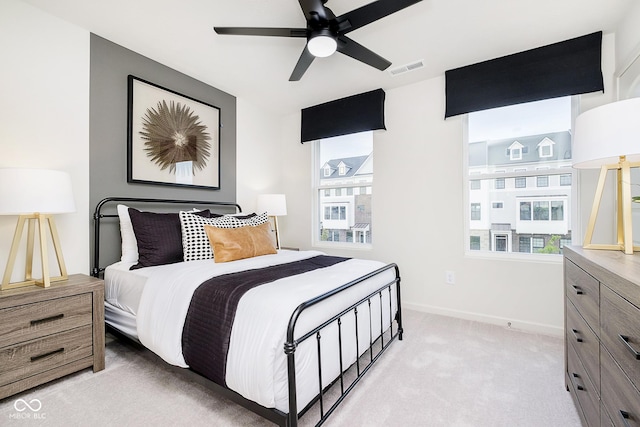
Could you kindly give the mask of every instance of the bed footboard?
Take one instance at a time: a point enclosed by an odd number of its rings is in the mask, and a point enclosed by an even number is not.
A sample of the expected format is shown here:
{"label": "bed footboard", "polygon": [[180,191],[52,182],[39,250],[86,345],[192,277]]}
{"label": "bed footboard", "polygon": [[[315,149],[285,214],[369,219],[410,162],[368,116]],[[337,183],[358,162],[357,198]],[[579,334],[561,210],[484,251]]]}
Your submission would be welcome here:
{"label": "bed footboard", "polygon": [[[298,417],[302,415],[315,403],[319,403],[320,419],[316,425],[322,425],[359,381],[396,338],[402,341],[403,336],[400,288],[400,278],[399,269],[396,264],[390,264],[302,304],[295,310],[290,319],[284,349],[287,359],[289,402],[289,411],[286,424],[290,427],[297,427]],[[294,334],[297,321],[305,310],[371,278],[376,275],[391,269],[395,270],[395,278],[316,327],[296,339]],[[300,411],[297,404],[296,365],[296,349],[300,344],[314,337],[316,338],[318,364],[318,396]],[[333,324],[337,325],[340,372],[339,376],[327,387],[323,388],[322,351],[322,330]],[[356,357],[355,366],[343,367],[343,319],[347,316],[353,316],[355,320],[355,336]],[[358,308],[363,306],[368,308],[369,332],[369,345],[365,352],[369,353],[368,361],[361,366],[361,352],[359,347]],[[327,390],[339,382],[340,394],[326,410],[324,396]],[[376,297],[380,304],[379,321],[373,318],[371,309],[372,299]],[[355,378],[345,387],[345,374],[347,370],[355,368]],[[384,313],[388,313],[389,327],[385,331],[383,321]],[[383,307],[383,296],[384,292],[388,293],[388,308]],[[395,315],[393,309],[393,297],[395,297]],[[394,332],[394,319],[397,325]]]}

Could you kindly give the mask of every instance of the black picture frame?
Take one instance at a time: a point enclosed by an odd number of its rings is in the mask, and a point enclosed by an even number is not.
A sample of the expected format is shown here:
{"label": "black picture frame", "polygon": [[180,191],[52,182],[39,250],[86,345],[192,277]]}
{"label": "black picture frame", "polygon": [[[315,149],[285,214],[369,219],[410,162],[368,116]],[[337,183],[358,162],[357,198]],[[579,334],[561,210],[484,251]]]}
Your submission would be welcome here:
{"label": "black picture frame", "polygon": [[195,188],[214,190],[220,190],[220,108],[134,76],[128,75],[127,163],[127,182]]}

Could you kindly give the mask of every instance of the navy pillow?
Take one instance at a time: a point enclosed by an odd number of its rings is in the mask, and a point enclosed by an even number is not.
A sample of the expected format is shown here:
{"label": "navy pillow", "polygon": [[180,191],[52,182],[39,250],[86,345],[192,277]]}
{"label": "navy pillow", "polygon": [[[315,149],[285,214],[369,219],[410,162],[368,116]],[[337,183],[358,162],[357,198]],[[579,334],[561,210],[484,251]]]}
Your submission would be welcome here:
{"label": "navy pillow", "polygon": [[[129,207],[129,212],[138,248],[138,263],[132,266],[131,270],[145,267],[182,262],[184,257],[183,251],[181,225],[178,213],[166,213],[144,212]],[[209,210],[191,212],[204,217],[212,217]]]}

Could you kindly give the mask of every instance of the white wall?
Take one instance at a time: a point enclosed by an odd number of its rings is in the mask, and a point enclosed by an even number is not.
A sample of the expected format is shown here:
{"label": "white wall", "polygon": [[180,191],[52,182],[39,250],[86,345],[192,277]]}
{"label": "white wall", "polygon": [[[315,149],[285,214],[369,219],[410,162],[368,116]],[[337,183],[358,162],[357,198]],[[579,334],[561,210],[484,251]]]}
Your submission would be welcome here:
{"label": "white wall", "polygon": [[[467,257],[464,253],[465,244],[464,237],[463,118],[457,117],[444,120],[444,76],[415,84],[387,91],[385,109],[387,130],[374,132],[374,160],[375,178],[373,206],[374,237],[373,250],[326,250],[333,254],[370,258],[398,264],[402,275],[402,293],[404,305],[410,308],[505,325],[559,335],[563,334],[564,317],[563,304],[563,274],[561,258],[546,262],[539,262]],[[284,179],[290,213],[281,224],[283,245],[311,248],[311,145],[299,143],[300,115],[295,114],[283,119],[282,163],[295,166]],[[606,93],[583,96],[583,103],[590,107],[612,100],[610,93],[613,84],[614,52],[613,36],[605,35],[603,55]],[[445,285],[445,270],[455,271],[455,285]],[[585,191],[590,205],[593,193],[588,187]]]}
{"label": "white wall", "polygon": [[278,149],[280,138],[280,117],[272,115],[243,98],[237,98],[237,172],[237,201],[246,213],[256,210],[256,200],[258,195],[265,193],[281,192],[281,171],[280,154]]}
{"label": "white wall", "polygon": [[[68,273],[89,273],[89,204],[88,200],[89,174],[89,33],[17,0],[3,0],[0,4],[0,54],[3,59],[0,69],[0,167],[21,167],[44,168],[66,171],[71,175],[77,212],[72,214],[58,215],[56,221]],[[9,216],[0,218],[0,271],[4,272],[17,217]],[[16,281],[24,278],[24,254],[21,250],[12,278]],[[37,265],[34,275],[41,271]],[[55,267],[51,274],[57,274]],[[12,185],[4,182],[0,185]]]}

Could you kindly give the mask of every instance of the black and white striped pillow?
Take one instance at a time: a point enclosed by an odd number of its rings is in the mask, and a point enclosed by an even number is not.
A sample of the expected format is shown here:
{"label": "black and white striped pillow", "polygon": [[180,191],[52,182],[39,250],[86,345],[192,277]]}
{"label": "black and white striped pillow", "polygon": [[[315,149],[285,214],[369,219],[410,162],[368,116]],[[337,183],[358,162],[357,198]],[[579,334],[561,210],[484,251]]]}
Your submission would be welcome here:
{"label": "black and white striped pillow", "polygon": [[237,228],[245,226],[256,226],[268,222],[268,217],[266,212],[261,214],[254,214],[243,216],[225,215],[216,217],[206,218],[187,212],[180,212],[180,220],[181,224],[184,261],[190,261],[208,259],[212,259],[214,256],[208,237],[204,229],[204,225],[212,225],[219,228]]}

